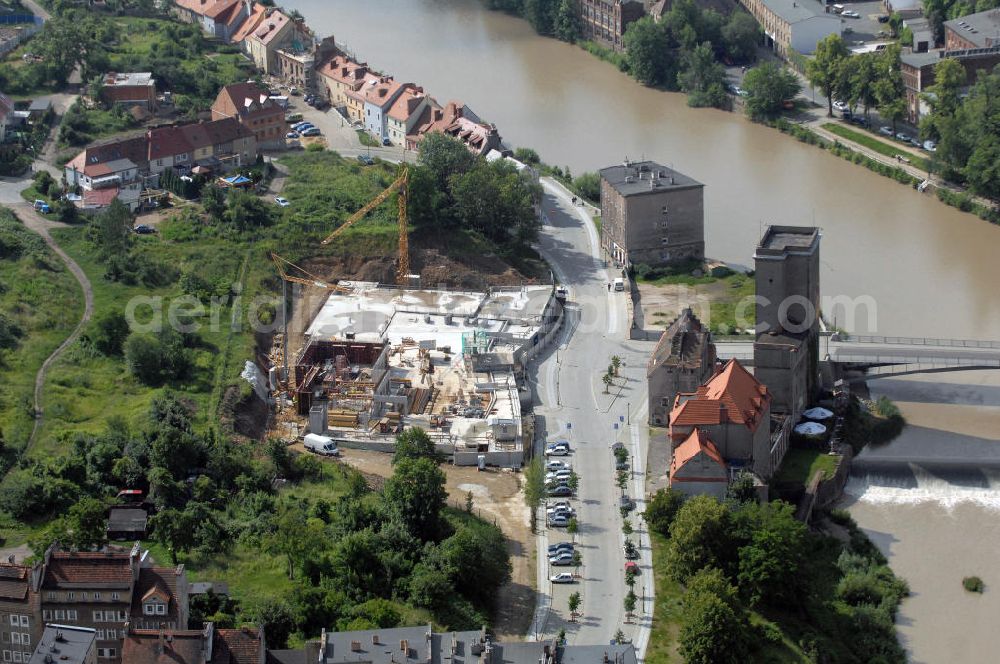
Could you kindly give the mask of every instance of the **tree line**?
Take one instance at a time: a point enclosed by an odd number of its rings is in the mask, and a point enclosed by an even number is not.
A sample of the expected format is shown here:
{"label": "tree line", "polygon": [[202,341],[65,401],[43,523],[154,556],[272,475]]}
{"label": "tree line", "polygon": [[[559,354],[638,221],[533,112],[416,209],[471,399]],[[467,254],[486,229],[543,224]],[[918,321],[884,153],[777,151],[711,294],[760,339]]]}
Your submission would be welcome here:
{"label": "tree line", "polygon": [[[87,551],[107,544],[107,508],[121,488],[144,490],[153,510],[151,538],[166,550],[173,563],[184,561],[194,569],[200,563],[225,560],[238,549],[283,560],[290,588],[244,604],[213,597],[192,607],[192,626],[199,629],[201,620],[214,620],[222,628],[249,622],[263,624],[271,647],[283,647],[292,633],[312,639],[323,629],[371,629],[397,626],[412,607],[428,610],[436,623],[451,629],[475,629],[488,622],[497,589],[509,578],[511,567],[502,531],[468,514],[446,508],[445,478],[431,440],[418,428],[401,434],[391,476],[380,490],[372,490],[360,474],[345,466],[324,464],[314,456],[292,452],[282,441],[273,440],[259,446],[195,430],[192,406],[179,395],[167,392],[153,400],[145,423],[135,429],[120,418],[110,418],[103,433],[73,435],[64,455],[26,460],[13,470],[0,490],[0,507],[8,516],[37,526],[30,546],[37,557],[52,543]],[[338,486],[339,497],[334,500],[278,491],[277,477],[291,483]]]}
{"label": "tree line", "polygon": [[664,538],[664,567],[669,580],[682,586],[682,595],[672,614],[679,622],[678,647],[686,662],[712,664],[755,661],[790,638],[812,662],[905,662],[905,655],[895,636],[894,618],[901,599],[909,592],[905,583],[893,575],[882,555],[843,513],[836,517],[851,533],[846,545],[832,537],[814,533],[794,517],[794,507],[781,501],[758,504],[752,479],[747,475],[732,484],[724,501],[705,495],[687,498],[672,489],[660,490],[651,498],[644,515],[653,537]]}

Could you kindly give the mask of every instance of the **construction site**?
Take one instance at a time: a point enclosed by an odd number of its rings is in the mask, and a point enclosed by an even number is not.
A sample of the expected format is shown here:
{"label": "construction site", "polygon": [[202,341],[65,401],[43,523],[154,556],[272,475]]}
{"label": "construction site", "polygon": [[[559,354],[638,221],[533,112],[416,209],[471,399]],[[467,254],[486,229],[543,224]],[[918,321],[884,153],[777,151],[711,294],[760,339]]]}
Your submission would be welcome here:
{"label": "construction site", "polygon": [[514,287],[486,292],[431,290],[342,281],[333,289],[310,322],[301,342],[301,350],[289,357],[287,382],[279,362],[274,364],[278,434],[287,439],[309,433],[325,434],[343,446],[392,452],[396,435],[409,426],[424,428],[435,441],[439,452],[452,458],[455,464],[520,467],[534,434],[530,416],[521,407],[530,403],[529,393],[520,385],[526,363],[547,343],[561,321],[562,306],[551,285]]}

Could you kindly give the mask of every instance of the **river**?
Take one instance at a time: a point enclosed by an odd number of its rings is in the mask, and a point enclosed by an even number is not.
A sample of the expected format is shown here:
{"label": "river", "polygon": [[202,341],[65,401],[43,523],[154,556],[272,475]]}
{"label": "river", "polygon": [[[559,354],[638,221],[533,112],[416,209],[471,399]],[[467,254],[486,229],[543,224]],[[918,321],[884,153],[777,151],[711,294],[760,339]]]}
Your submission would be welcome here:
{"label": "river", "polygon": [[[484,9],[479,0],[285,0],[286,7],[299,10],[318,34],[331,35],[373,66],[421,86],[440,101],[461,100],[499,129],[508,145],[534,147],[548,163],[568,166],[576,173],[643,157],[666,163],[706,184],[706,253],[727,262],[750,266],[754,247],[766,223],[821,226],[823,296],[872,297],[878,316],[836,323],[859,333],[1000,340],[1000,228],[944,205],[888,179],[728,112],[687,108],[685,96],[646,89],[612,67],[571,45],[536,36],[525,21]],[[1000,546],[1000,495],[986,479],[974,499],[960,491],[967,479],[897,480],[910,454],[993,456],[1000,462],[1000,372],[969,373],[931,378],[872,382],[872,390],[898,399],[912,426],[881,455],[893,453],[891,473],[858,471],[851,485],[850,509],[910,582],[915,596],[904,604],[900,625],[903,640],[915,661],[982,661],[993,641],[988,616],[997,616],[1000,576],[989,563]],[[994,588],[981,597],[966,597],[958,584],[963,572],[980,574]]]}

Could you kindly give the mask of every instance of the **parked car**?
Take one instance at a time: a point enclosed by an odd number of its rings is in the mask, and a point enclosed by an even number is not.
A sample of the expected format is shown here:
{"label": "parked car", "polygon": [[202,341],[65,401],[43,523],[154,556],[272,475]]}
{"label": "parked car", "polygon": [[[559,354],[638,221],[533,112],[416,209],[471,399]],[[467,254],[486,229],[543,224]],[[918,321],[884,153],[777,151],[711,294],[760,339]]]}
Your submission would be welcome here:
{"label": "parked car", "polygon": [[288,139],[298,139],[300,136],[297,132],[293,131],[287,132],[285,138]]}
{"label": "parked car", "polygon": [[922,147],[926,150],[930,152],[936,152],[937,149],[936,142],[932,140],[928,140],[924,142]]}
{"label": "parked car", "polygon": [[296,131],[315,126],[311,122],[305,121],[301,121],[291,125],[291,129]]}
{"label": "parked car", "polygon": [[138,234],[153,234],[156,232],[155,228],[145,224],[141,224],[134,227],[134,232]]}
{"label": "parked car", "polygon": [[900,132],[895,135],[895,138],[900,141],[905,142],[909,142],[910,138],[907,134]]}
{"label": "parked car", "polygon": [[625,494],[620,497],[620,507],[628,511],[634,510],[636,506],[635,501]]}
{"label": "parked car", "polygon": [[922,147],[922,143],[920,142],[918,138],[915,137],[910,139],[910,144],[917,148],[921,148]]}
{"label": "parked car", "polygon": [[564,461],[555,460],[551,460],[546,463],[546,472],[552,472],[557,471],[563,469],[568,469],[572,466]]}
{"label": "parked car", "polygon": [[574,556],[571,552],[565,552],[565,551],[549,558],[550,565],[555,566],[565,566],[572,565]]}
{"label": "parked car", "polygon": [[285,120],[289,123],[294,123],[299,122],[303,120],[303,115],[300,113],[293,113],[286,115]]}
{"label": "parked car", "polygon": [[835,100],[832,104],[834,109],[842,112],[849,110],[849,105],[845,102],[839,100]]}
{"label": "parked car", "polygon": [[572,507],[565,507],[551,508],[547,510],[547,516],[550,518],[564,516],[567,518],[571,518],[576,514]]}
{"label": "parked car", "polygon": [[290,88],[289,89],[289,94],[295,96],[296,96],[300,94],[299,90],[295,87],[294,86]]}
{"label": "parked car", "polygon": [[551,556],[561,551],[568,551],[572,552],[575,548],[574,544],[567,542],[561,542],[556,544],[548,546],[548,554]]}
{"label": "parked car", "polygon": [[631,570],[633,573],[638,574],[640,573],[640,569],[637,563],[631,561],[627,561],[624,566],[624,569],[626,573]]}
{"label": "parked car", "polygon": [[47,214],[52,211],[49,204],[44,201],[40,199],[36,199],[33,204],[33,208],[43,214]]}
{"label": "parked car", "polygon": [[888,23],[890,19],[890,15],[879,15],[876,20],[880,23]]}
{"label": "parked car", "polygon": [[618,460],[616,457],[615,468],[617,470],[626,470],[629,468],[629,464],[628,460]]}
{"label": "parked car", "polygon": [[893,131],[892,127],[888,126],[881,126],[878,130],[880,134],[891,137],[893,136]]}
{"label": "parked car", "polygon": [[853,18],[857,19],[861,18],[860,13],[852,10],[844,10],[841,15],[848,18]]}
{"label": "parked car", "polygon": [[855,115],[850,118],[851,123],[860,126],[867,128],[870,127],[870,121],[864,117],[859,115]]}
{"label": "parked car", "polygon": [[275,196],[274,200],[277,205],[281,207],[288,207],[291,203],[283,197],[279,196]]}
{"label": "parked car", "polygon": [[305,435],[304,440],[304,446],[306,450],[325,456],[339,456],[340,454],[335,442],[331,438],[324,436],[310,433]]}
{"label": "parked car", "polygon": [[365,154],[361,154],[363,155],[358,155],[357,160],[361,163],[365,165],[370,165],[374,164],[374,160],[369,156]]}
{"label": "parked car", "polygon": [[631,560],[636,560],[639,556],[639,551],[637,547],[633,541],[626,539],[623,548],[623,552],[626,559]]}
{"label": "parked car", "polygon": [[301,132],[301,136],[308,137],[321,136],[321,131],[315,127],[311,127]]}
{"label": "parked car", "polygon": [[569,523],[571,517],[566,514],[556,514],[548,517],[547,521],[547,525],[551,527],[567,527]]}
{"label": "parked car", "polygon": [[568,501],[555,501],[547,504],[547,511],[551,512],[563,510],[567,510],[572,511],[572,507]]}
{"label": "parked car", "polygon": [[551,487],[548,490],[548,496],[558,497],[573,496],[573,491],[568,485],[562,484],[557,486]]}
{"label": "parked car", "polygon": [[569,448],[568,444],[562,443],[555,443],[557,444],[552,444],[546,447],[545,454],[547,456],[565,456],[569,454]]}
{"label": "parked car", "polygon": [[555,583],[574,583],[574,577],[572,573],[564,572],[550,576],[550,582]]}
{"label": "parked car", "polygon": [[382,145],[387,147],[392,145],[391,139],[387,138],[383,138],[382,141]]}
{"label": "parked car", "polygon": [[569,469],[564,468],[559,470],[547,473],[546,477],[546,481],[558,479],[568,479],[571,475],[573,471]]}

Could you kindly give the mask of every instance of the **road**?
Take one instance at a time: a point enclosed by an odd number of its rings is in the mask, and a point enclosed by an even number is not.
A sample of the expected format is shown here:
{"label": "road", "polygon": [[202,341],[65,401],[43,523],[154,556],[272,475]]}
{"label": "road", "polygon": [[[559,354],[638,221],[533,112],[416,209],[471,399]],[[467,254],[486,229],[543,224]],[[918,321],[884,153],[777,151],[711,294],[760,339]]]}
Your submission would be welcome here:
{"label": "road", "polygon": [[[623,601],[629,589],[625,585],[622,523],[611,446],[617,439],[629,448],[633,468],[628,493],[638,501],[637,511],[644,509],[645,460],[649,434],[646,425],[645,364],[652,344],[627,341],[627,293],[609,291],[607,286],[613,278],[599,259],[597,230],[584,210],[571,202],[571,194],[552,180],[543,179],[544,197],[542,206],[546,221],[539,236],[539,249],[552,267],[559,281],[570,288],[566,325],[554,351],[535,368],[538,402],[536,412],[549,440],[567,438],[574,452],[567,458],[580,477],[579,492],[573,501],[579,523],[578,546],[583,560],[578,581],[572,584],[550,584],[548,575],[574,568],[549,568],[545,555],[547,544],[570,539],[564,529],[542,528],[539,537],[539,602],[529,638],[552,637],[565,628],[567,642],[581,644],[606,644],[620,628],[636,645],[641,660],[648,642],[653,590],[649,541],[640,517],[630,518],[635,532],[631,537],[640,547],[640,573],[634,591],[640,598],[634,620],[627,624]],[[623,358],[625,365],[608,395],[600,379],[613,354]],[[569,621],[568,598],[576,590],[583,598],[577,621]]]}

